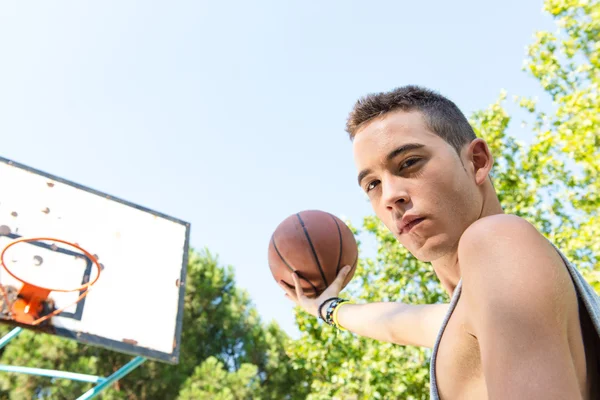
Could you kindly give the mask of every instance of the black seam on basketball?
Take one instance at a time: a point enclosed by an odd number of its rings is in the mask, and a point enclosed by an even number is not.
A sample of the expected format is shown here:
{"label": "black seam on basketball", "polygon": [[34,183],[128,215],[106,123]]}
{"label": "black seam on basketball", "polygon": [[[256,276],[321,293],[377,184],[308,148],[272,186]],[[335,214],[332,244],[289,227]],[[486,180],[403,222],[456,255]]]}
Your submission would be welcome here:
{"label": "black seam on basketball", "polygon": [[340,245],[339,254],[336,271],[336,275],[338,274],[341,267],[340,262],[341,264],[343,246],[343,242],[341,230],[339,225],[336,219],[333,215],[330,214],[336,225],[338,232]]}
{"label": "black seam on basketball", "polygon": [[279,251],[275,242],[274,237],[273,235],[272,237],[272,243],[276,252],[285,265],[287,266],[290,271],[295,272],[294,270],[287,262],[283,257]]}
{"label": "black seam on basketball", "polygon": [[327,281],[323,270],[319,261],[318,256],[310,238],[308,231],[299,213],[296,213],[296,215],[304,231],[304,232],[309,244],[314,257],[318,268],[326,287],[330,286],[329,285]]}
{"label": "black seam on basketball", "polygon": [[[273,235],[272,238],[272,243],[276,252],[282,261],[290,270],[298,275],[298,277],[304,280],[309,283],[309,284],[312,288],[315,294],[316,296],[318,292],[318,290],[314,284],[309,280],[303,276],[301,272],[299,271],[294,270],[287,262],[279,251],[275,242],[274,237]],[[283,282],[291,288],[294,289],[294,286],[288,285],[285,281]]]}
{"label": "black seam on basketball", "polygon": [[315,294],[316,295],[318,296],[319,291],[313,283],[305,277],[304,277],[300,271],[295,271],[298,276],[299,277],[304,280],[310,284]]}

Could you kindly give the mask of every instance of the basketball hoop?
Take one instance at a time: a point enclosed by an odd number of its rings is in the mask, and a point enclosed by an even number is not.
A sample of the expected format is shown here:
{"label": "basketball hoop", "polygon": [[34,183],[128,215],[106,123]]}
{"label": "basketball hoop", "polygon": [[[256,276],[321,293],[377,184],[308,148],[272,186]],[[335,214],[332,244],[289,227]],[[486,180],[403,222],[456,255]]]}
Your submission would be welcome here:
{"label": "basketball hoop", "polygon": [[[8,311],[17,322],[30,325],[38,325],[52,317],[58,315],[66,309],[78,303],[87,295],[91,287],[97,282],[102,268],[95,257],[77,244],[60,239],[41,237],[35,238],[20,238],[13,241],[6,246],[0,254],[0,262],[8,274],[23,284],[17,295],[17,299],[13,302],[10,301],[4,286],[0,284],[0,288]],[[19,277],[8,268],[4,260],[6,251],[11,247],[19,243],[39,242],[40,241],[48,241],[61,243],[76,248],[91,260],[97,269],[97,275],[95,279],[78,287],[70,289],[51,288],[32,284]],[[41,317],[38,315],[43,309],[44,303],[51,292],[72,292],[85,290],[74,302]]]}

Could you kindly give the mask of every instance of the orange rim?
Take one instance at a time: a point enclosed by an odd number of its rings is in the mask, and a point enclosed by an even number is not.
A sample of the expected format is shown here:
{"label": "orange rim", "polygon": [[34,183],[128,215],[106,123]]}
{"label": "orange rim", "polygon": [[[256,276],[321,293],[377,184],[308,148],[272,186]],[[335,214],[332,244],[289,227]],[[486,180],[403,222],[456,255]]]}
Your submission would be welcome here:
{"label": "orange rim", "polygon": [[[25,284],[26,284],[51,291],[62,292],[71,292],[85,290],[77,299],[75,302],[56,310],[32,322],[31,325],[36,325],[60,313],[83,299],[88,293],[92,285],[96,283],[100,276],[101,270],[102,269],[97,259],[90,253],[77,244],[60,239],[45,237],[38,237],[36,238],[20,238],[13,241],[6,246],[0,254],[0,262],[7,273],[15,279]],[[50,288],[32,284],[20,278],[11,271],[5,264],[4,259],[6,251],[11,247],[19,243],[28,242],[36,242],[39,241],[50,241],[65,244],[73,247],[84,253],[93,263],[97,270],[97,275],[95,279],[81,286],[71,289],[60,289]],[[4,298],[9,313],[11,313],[13,303],[10,303],[5,289],[3,285],[0,285],[0,289]]]}

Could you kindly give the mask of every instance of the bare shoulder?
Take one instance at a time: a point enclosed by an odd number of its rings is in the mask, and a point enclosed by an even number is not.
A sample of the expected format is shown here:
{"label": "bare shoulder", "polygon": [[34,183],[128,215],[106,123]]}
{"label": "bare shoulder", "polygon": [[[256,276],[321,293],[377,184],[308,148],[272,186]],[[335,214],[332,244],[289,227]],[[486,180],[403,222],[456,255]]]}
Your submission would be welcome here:
{"label": "bare shoulder", "polygon": [[[513,215],[504,214],[486,217],[475,222],[464,232],[459,243],[459,257],[461,268],[461,273],[469,275],[475,274],[479,276],[479,271],[487,273],[501,273],[501,276],[516,273],[520,276],[540,273],[547,273],[554,269],[565,270],[562,260],[557,252],[551,244],[531,223],[524,219]],[[502,265],[502,271],[493,270]]]}
{"label": "bare shoulder", "polygon": [[459,244],[459,259],[464,293],[470,306],[479,311],[477,315],[482,318],[487,311],[504,309],[508,311],[517,306],[519,313],[524,313],[523,317],[530,317],[534,314],[548,318],[556,318],[557,313],[567,313],[567,309],[572,309],[567,303],[574,301],[575,297],[568,294],[574,292],[569,274],[559,254],[549,241],[529,222],[517,216],[502,214],[484,218],[474,223],[464,232]]}
{"label": "bare shoulder", "polygon": [[568,271],[558,253],[551,243],[526,220],[510,215],[498,215],[485,218],[476,222],[465,231],[459,243],[458,257],[462,280],[462,291],[460,299],[466,311],[465,327],[477,340],[489,398],[552,399],[580,398],[584,385],[579,378],[571,346],[574,325],[578,323],[577,297]]}
{"label": "bare shoulder", "polygon": [[[518,239],[525,240],[530,244],[533,240],[539,244],[543,241],[547,242],[538,230],[528,221],[518,216],[507,214],[500,214],[486,217],[477,221],[467,228],[461,238],[460,244],[463,250],[472,250],[473,245],[486,245],[487,248],[490,244],[497,243],[499,245],[506,244],[506,242],[513,242]],[[519,243],[511,243],[511,245],[516,245]]]}

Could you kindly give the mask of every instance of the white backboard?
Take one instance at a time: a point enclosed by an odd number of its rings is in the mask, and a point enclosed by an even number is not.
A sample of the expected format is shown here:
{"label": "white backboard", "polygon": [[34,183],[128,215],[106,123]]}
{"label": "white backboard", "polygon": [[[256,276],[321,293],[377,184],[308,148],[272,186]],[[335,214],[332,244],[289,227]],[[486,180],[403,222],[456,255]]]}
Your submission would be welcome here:
{"label": "white backboard", "polygon": [[[76,243],[97,257],[102,266],[100,277],[83,300],[51,319],[50,324],[54,334],[121,352],[143,356],[171,363],[178,363],[184,298],[190,224],[33,169],[0,157],[0,251],[13,240],[22,237],[52,237]],[[78,287],[95,277],[96,271],[89,259],[75,249],[61,244],[50,248],[51,242],[19,243],[7,250],[5,260],[9,268],[21,278],[39,286],[66,288]],[[58,308],[73,303],[81,292],[53,292],[49,295]],[[0,272],[0,284],[20,287],[21,283],[15,280],[2,268]]]}

